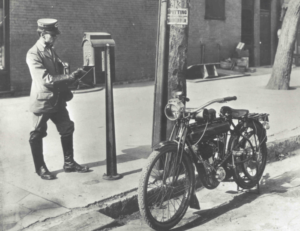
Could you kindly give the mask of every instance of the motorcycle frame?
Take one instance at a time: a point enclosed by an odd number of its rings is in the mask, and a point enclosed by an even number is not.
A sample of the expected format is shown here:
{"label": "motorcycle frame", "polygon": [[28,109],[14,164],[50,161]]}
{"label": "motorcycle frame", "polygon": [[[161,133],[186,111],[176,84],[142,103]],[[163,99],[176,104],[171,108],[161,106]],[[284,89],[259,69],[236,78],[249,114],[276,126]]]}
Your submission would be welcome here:
{"label": "motorcycle frame", "polygon": [[[208,163],[208,165],[214,170],[223,164],[226,160],[232,156],[232,165],[234,169],[237,163],[238,164],[248,161],[250,157],[242,161],[236,162],[233,157],[232,153],[229,152],[229,142],[232,136],[240,136],[247,140],[251,144],[251,149],[256,151],[248,138],[242,134],[245,130],[240,131],[241,126],[246,129],[248,123],[254,123],[255,126],[263,126],[255,119],[246,117],[238,119],[238,123],[236,126],[233,122],[232,118],[228,118],[224,117],[224,122],[226,121],[234,128],[225,133],[221,133],[216,135],[222,135],[224,143],[224,149],[222,153],[221,163],[216,166],[210,164],[203,160],[202,154],[199,155],[195,153],[192,147],[193,146],[191,138],[188,136],[188,132],[190,117],[184,117],[175,121],[170,137],[168,142],[177,142],[177,155],[179,160],[178,164],[181,164],[182,158],[183,153],[184,155],[184,150],[186,150],[190,157],[190,158],[194,164],[199,163],[203,163],[205,167]],[[208,171],[206,167],[205,168],[206,173]],[[229,131],[230,136],[227,135]],[[264,116],[266,114],[260,114]],[[204,135],[206,131],[204,129]],[[265,140],[262,142],[266,142],[266,138]],[[164,145],[161,143],[162,147]]]}

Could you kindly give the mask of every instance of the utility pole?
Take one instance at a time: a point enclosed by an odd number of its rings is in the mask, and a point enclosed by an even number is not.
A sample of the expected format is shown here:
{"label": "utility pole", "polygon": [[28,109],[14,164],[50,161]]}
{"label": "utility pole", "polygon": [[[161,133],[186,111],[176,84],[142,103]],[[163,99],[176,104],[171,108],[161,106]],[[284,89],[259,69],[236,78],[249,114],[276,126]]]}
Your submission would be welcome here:
{"label": "utility pole", "polygon": [[157,33],[156,56],[155,82],[154,101],[153,123],[152,138],[152,147],[153,147],[160,142],[166,139],[166,130],[167,120],[164,114],[164,108],[167,102],[168,98],[167,88],[168,62],[168,39],[167,16],[167,8],[168,4],[167,0],[159,0],[158,25]]}
{"label": "utility pole", "polygon": [[152,144],[153,147],[158,143],[169,138],[171,131],[172,123],[166,120],[164,113],[164,108],[170,98],[174,97],[174,93],[177,91],[182,91],[185,96],[186,94],[187,57],[188,37],[189,9],[189,0],[160,0],[158,27],[157,45],[156,66],[156,73],[154,99],[153,129]]}
{"label": "utility pole", "polygon": [[[168,99],[175,97],[175,92],[179,91],[183,92],[183,95],[186,95],[186,87],[187,65],[188,39],[189,8],[189,0],[169,0],[168,17],[167,24],[171,25],[170,26],[169,45],[169,51],[168,74]],[[173,125],[173,122],[167,120],[167,138],[170,136]]]}

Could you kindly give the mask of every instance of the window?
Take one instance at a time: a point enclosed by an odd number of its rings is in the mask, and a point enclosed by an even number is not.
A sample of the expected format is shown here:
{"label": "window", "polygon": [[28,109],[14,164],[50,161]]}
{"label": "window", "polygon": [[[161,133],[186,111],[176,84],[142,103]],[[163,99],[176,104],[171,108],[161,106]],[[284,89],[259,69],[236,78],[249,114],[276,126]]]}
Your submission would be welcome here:
{"label": "window", "polygon": [[270,10],[271,2],[270,0],[262,0],[264,1],[260,1],[260,8],[263,10]]}
{"label": "window", "polygon": [[206,0],[205,3],[205,19],[220,20],[225,20],[225,0]]}

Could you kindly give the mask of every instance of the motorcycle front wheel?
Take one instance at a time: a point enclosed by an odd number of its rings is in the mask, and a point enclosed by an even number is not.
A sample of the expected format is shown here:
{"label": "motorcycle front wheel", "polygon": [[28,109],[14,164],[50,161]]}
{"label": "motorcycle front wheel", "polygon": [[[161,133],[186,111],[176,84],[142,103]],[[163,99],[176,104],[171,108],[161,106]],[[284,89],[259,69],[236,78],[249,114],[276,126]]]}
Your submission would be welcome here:
{"label": "motorcycle front wheel", "polygon": [[252,121],[253,122],[249,122],[247,127],[241,129],[243,136],[239,136],[233,137],[230,143],[231,150],[235,160],[235,165],[233,177],[238,186],[244,189],[248,189],[252,188],[257,185],[262,175],[266,165],[267,157],[267,150],[266,143],[264,139],[266,139],[266,134],[262,127]]}
{"label": "motorcycle front wheel", "polygon": [[143,169],[139,182],[138,193],[138,202],[141,215],[147,224],[152,228],[156,230],[168,230],[175,226],[182,218],[185,214],[189,204],[194,188],[194,183],[195,179],[194,172],[194,168],[189,158],[185,152],[183,153],[182,158],[177,155],[177,145],[166,145],[166,146],[157,151],[153,151],[149,157],[146,165]]}

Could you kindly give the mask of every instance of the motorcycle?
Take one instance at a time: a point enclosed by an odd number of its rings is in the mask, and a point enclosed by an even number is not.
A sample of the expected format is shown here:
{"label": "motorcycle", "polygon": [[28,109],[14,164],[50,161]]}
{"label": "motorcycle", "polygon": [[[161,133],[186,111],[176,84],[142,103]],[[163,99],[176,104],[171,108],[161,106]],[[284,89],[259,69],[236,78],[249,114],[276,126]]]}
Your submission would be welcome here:
{"label": "motorcycle", "polygon": [[190,100],[179,91],[174,98],[169,100],[164,112],[167,118],[175,123],[169,140],[160,143],[154,147],[140,176],[138,191],[138,203],[141,215],[147,224],[155,230],[168,230],[175,226],[185,214],[189,206],[193,208],[200,209],[199,203],[195,193],[196,188],[202,186],[208,189],[215,189],[222,181],[226,181],[232,177],[238,186],[244,189],[250,189],[258,185],[266,165],[267,157],[267,149],[266,145],[267,137],[266,131],[269,127],[268,113],[249,113],[249,110],[239,110],[224,106],[220,109],[220,116],[216,117],[216,110],[206,108],[212,104],[225,102],[238,99],[234,96],[216,99],[208,102],[198,108],[186,108],[185,103]]}

